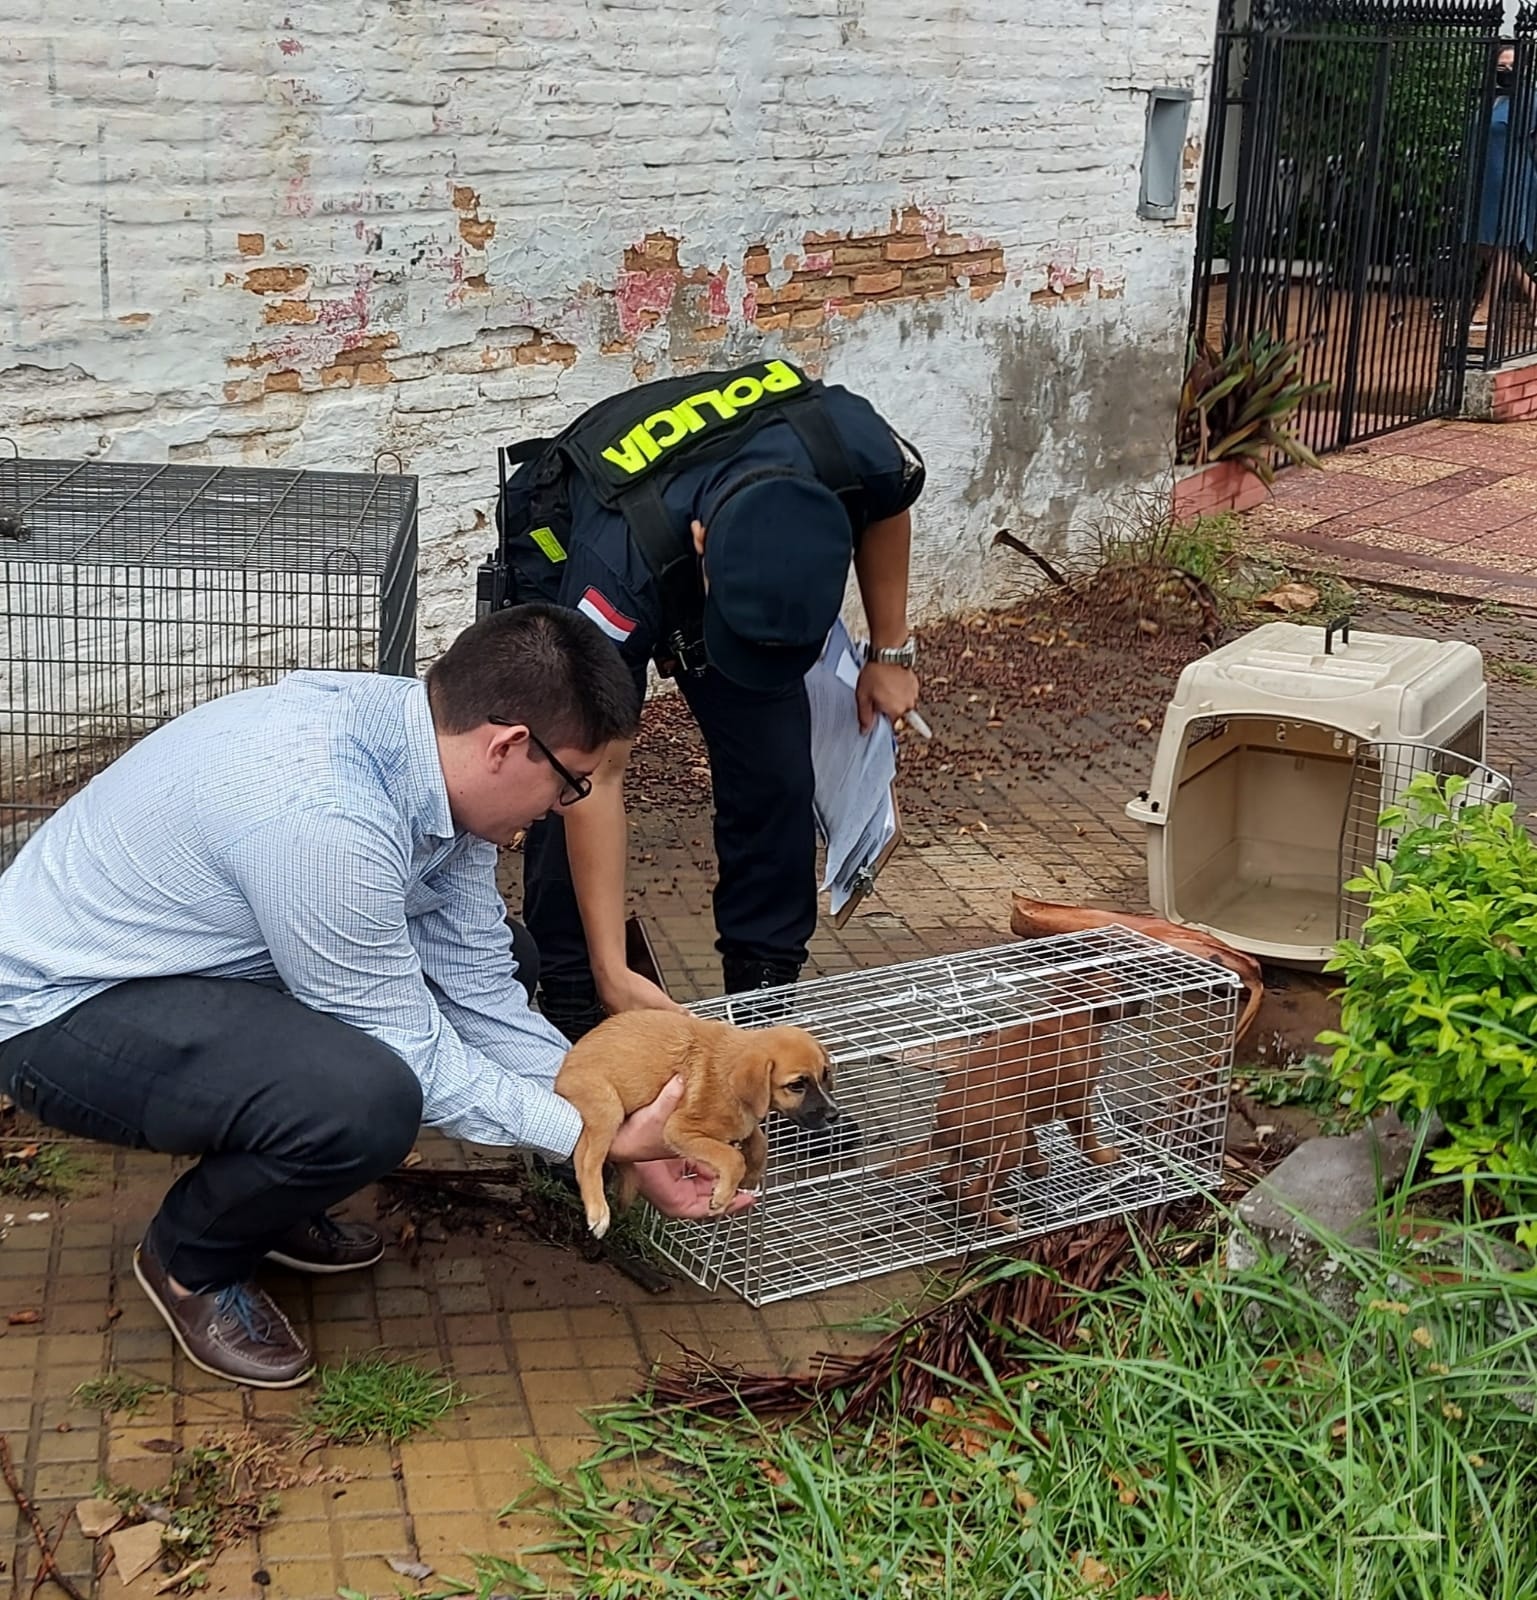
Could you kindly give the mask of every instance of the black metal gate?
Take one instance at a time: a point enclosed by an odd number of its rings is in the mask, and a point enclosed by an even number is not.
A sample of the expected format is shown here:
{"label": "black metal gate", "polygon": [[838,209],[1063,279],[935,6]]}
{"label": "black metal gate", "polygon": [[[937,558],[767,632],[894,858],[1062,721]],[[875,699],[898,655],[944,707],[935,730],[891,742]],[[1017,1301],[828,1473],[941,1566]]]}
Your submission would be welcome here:
{"label": "black metal gate", "polygon": [[1262,332],[1300,344],[1306,379],[1329,387],[1309,400],[1292,426],[1313,449],[1326,452],[1431,417],[1453,413],[1460,406],[1469,316],[1477,290],[1476,227],[1485,143],[1503,7],[1477,0],[1221,0],[1199,217],[1192,335],[1222,350]]}

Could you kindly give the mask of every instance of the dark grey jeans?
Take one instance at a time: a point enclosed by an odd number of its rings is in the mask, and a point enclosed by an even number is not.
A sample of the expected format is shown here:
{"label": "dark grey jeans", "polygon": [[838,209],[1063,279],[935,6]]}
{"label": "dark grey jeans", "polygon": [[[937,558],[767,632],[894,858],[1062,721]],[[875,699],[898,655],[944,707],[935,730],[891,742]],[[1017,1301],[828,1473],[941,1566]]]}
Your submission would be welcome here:
{"label": "dark grey jeans", "polygon": [[156,1257],[181,1284],[198,1292],[248,1279],[267,1249],[293,1225],[335,1204],[398,1165],[418,1134],[422,1102],[420,1082],[389,1047],[345,1023],[312,1010],[275,987],[192,976],[125,981],[48,1023],[0,1044],[0,1083],[23,1110],[51,1128],[121,1146],[202,1158],[170,1188],[145,1238]]}
{"label": "dark grey jeans", "polygon": [[[187,976],[136,980],[119,984],[49,1023],[0,1043],[0,1085],[26,1113],[59,1130],[121,1146],[202,1158],[170,1189],[145,1238],[151,1250],[177,1281],[194,1290],[221,1288],[249,1277],[268,1248],[294,1224],[327,1209],[394,1168],[410,1149],[419,1129],[422,1101],[419,1081],[395,1052],[352,1026],[316,1012],[271,985]],[[539,951],[525,928],[509,917],[510,950],[519,980],[531,995],[539,974]]]}

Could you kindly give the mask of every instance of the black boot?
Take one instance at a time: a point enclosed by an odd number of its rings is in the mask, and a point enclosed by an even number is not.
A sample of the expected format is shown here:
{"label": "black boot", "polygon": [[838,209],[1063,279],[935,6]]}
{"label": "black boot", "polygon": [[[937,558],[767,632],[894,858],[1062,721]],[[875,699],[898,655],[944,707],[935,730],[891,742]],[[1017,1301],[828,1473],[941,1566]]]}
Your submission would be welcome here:
{"label": "black boot", "polygon": [[[725,955],[722,964],[725,993],[735,995],[780,988],[797,983],[801,966],[785,961],[766,961]],[[769,1025],[784,1020],[789,1014],[792,1005],[788,996],[778,995],[757,1004],[737,1004],[732,1007],[732,1020],[744,1026]]]}
{"label": "black boot", "polygon": [[721,959],[725,993],[738,993],[750,990],[786,986],[798,982],[802,964],[786,960],[765,960],[736,956],[725,956]]}

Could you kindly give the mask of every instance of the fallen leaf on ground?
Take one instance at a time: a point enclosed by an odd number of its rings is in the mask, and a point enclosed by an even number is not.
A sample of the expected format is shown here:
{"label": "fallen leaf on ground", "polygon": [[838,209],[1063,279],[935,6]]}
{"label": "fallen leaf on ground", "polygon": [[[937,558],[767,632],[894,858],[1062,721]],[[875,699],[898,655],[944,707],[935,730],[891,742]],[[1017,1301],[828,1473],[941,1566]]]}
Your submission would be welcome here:
{"label": "fallen leaf on ground", "polygon": [[1080,1551],[1076,1558],[1079,1571],[1085,1583],[1092,1586],[1111,1587],[1118,1581],[1112,1569],[1107,1565],[1091,1555]]}
{"label": "fallen leaf on ground", "polygon": [[163,1580],[155,1586],[155,1594],[159,1595],[180,1587],[186,1580],[203,1571],[207,1564],[207,1558],[200,1558],[182,1567],[179,1571]]}
{"label": "fallen leaf on ground", "polygon": [[8,1324],[14,1326],[36,1324],[42,1320],[42,1314],[40,1310],[33,1308],[27,1308],[10,1313],[7,1318]]}
{"label": "fallen leaf on ground", "polygon": [[1297,582],[1287,582],[1258,597],[1254,604],[1269,607],[1285,613],[1310,611],[1318,605],[1321,595],[1316,588],[1308,584]]}
{"label": "fallen leaf on ground", "polygon": [[390,1568],[398,1574],[416,1581],[421,1581],[433,1576],[434,1569],[425,1563],[391,1556],[385,1558]]}
{"label": "fallen leaf on ground", "polygon": [[178,1453],[180,1447],[172,1440],[161,1438],[155,1438],[141,1441],[140,1448],[148,1452],[166,1454]]}
{"label": "fallen leaf on ground", "polygon": [[162,1553],[162,1527],[156,1522],[145,1522],[110,1533],[110,1542],[119,1577],[123,1583],[131,1583],[153,1565]]}
{"label": "fallen leaf on ground", "polygon": [[107,1534],[121,1522],[123,1512],[112,1500],[94,1497],[78,1501],[75,1507],[75,1518],[81,1530],[88,1538],[95,1539]]}

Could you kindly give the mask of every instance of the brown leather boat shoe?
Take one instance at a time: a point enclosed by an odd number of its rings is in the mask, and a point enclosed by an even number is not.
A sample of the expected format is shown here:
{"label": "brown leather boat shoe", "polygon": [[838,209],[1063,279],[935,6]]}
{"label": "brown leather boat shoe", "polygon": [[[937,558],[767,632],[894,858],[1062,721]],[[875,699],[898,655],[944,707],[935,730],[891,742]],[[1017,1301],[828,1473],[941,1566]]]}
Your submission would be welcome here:
{"label": "brown leather boat shoe", "polygon": [[188,1359],[205,1371],[235,1383],[271,1389],[291,1388],[305,1382],[315,1370],[311,1353],[273,1300],[253,1283],[240,1283],[216,1290],[179,1296],[171,1288],[168,1274],[143,1243],[134,1253],[134,1273],[149,1299],[159,1311]]}

